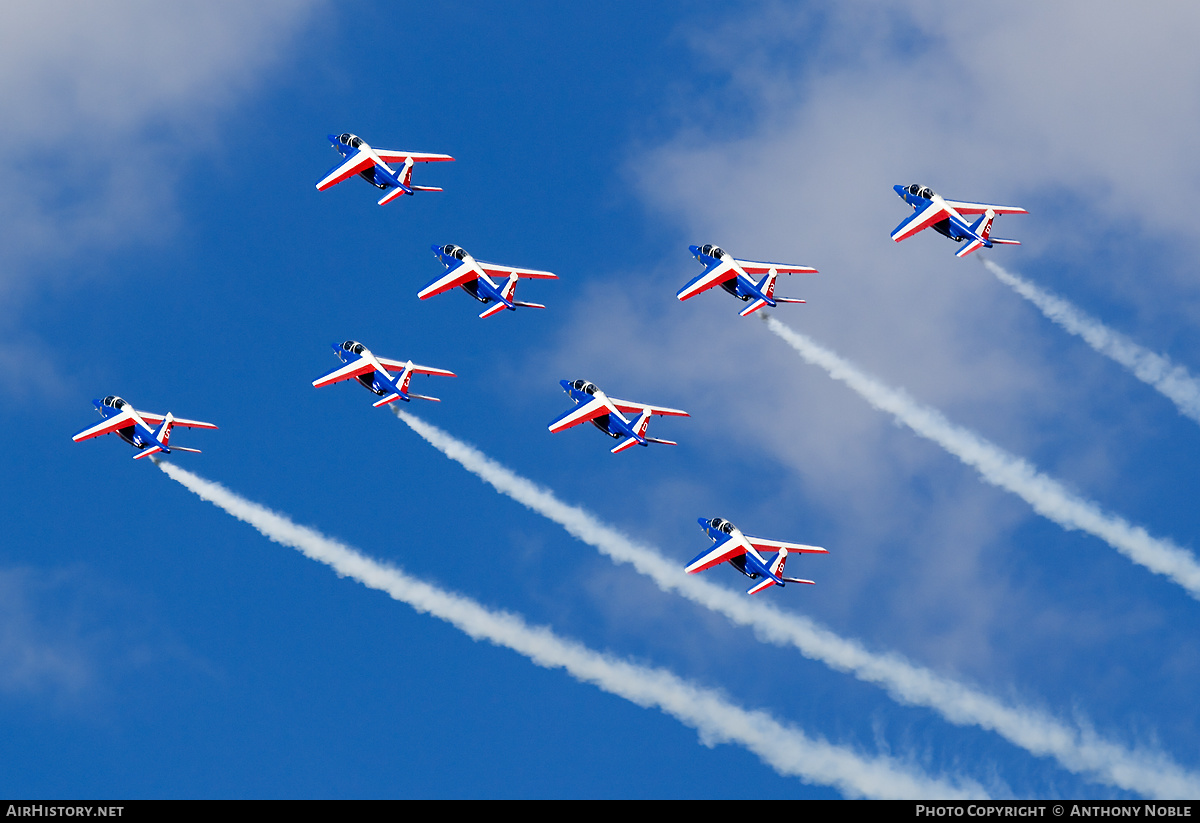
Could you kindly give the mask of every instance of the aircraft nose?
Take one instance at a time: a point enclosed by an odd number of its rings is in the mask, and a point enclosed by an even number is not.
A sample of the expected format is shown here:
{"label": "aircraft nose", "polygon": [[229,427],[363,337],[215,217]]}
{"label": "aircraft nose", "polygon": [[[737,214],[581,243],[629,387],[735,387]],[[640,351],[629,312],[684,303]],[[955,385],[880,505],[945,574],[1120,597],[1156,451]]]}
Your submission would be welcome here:
{"label": "aircraft nose", "polygon": [[698,522],[702,529],[707,530],[711,523],[710,519],[705,518],[701,517],[702,518],[698,518]]}
{"label": "aircraft nose", "polygon": [[905,196],[905,187],[902,185],[895,185],[893,188],[896,193],[903,199]]}
{"label": "aircraft nose", "polygon": [[700,246],[696,245],[690,245],[689,250],[693,256],[697,256],[700,252]]}
{"label": "aircraft nose", "polygon": [[339,142],[338,140],[338,136],[333,134],[328,134],[327,137],[330,142],[335,145]]}

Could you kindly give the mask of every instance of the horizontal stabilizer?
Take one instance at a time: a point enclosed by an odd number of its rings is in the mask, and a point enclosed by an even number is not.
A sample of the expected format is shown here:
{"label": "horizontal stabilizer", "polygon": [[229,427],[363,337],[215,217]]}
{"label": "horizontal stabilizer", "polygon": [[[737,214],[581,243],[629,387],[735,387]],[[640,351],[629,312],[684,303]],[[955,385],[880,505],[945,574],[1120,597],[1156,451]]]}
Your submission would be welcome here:
{"label": "horizontal stabilizer", "polygon": [[401,398],[401,395],[394,392],[373,403],[373,406],[377,408],[381,407]]}
{"label": "horizontal stabilizer", "polygon": [[441,402],[439,398],[412,393],[409,393],[408,396],[411,399],[419,399],[436,402]]}
{"label": "horizontal stabilizer", "polygon": [[776,581],[769,577],[768,577],[747,590],[747,594],[756,594],[772,586],[776,585]]}
{"label": "horizontal stabilizer", "polygon": [[504,302],[496,302],[494,306],[489,307],[479,314],[480,319],[489,317],[509,307]]}
{"label": "horizontal stabilizer", "polygon": [[146,449],[133,456],[135,460],[143,458],[162,451],[161,447],[156,445]]}
{"label": "horizontal stabilizer", "polygon": [[788,303],[801,304],[806,303],[806,300],[800,299],[789,298],[781,297],[774,297],[775,302],[780,303]]}
{"label": "horizontal stabilizer", "polygon": [[638,438],[634,437],[629,437],[617,446],[611,449],[611,453],[616,454],[621,452],[635,445],[639,444]]}
{"label": "horizontal stabilizer", "polygon": [[767,305],[767,301],[760,298],[753,301],[744,309],[739,314],[740,316],[745,317],[757,311]]}
{"label": "horizontal stabilizer", "polygon": [[678,442],[668,440],[649,437],[644,438],[647,442],[651,442],[666,445],[678,445]]}
{"label": "horizontal stabilizer", "polygon": [[782,578],[785,582],[792,583],[799,583],[804,584],[815,585],[815,581],[811,580],[794,578],[784,577]]}
{"label": "horizontal stabilizer", "polygon": [[992,237],[989,241],[994,244],[1007,245],[1021,245],[1020,241],[1009,239],[1000,238]]}
{"label": "horizontal stabilizer", "polygon": [[440,187],[423,186],[413,185],[412,184],[411,188],[416,191],[430,191],[441,192],[445,190]]}
{"label": "horizontal stabilizer", "polygon": [[378,201],[378,205],[382,206],[390,202],[401,195],[413,193],[412,191],[406,187],[401,186],[395,188]]}
{"label": "horizontal stabilizer", "polygon": [[984,242],[978,239],[974,239],[962,246],[955,254],[956,257],[963,258],[977,250],[984,247]]}
{"label": "horizontal stabilizer", "polygon": [[533,303],[531,302],[513,301],[514,306],[544,309],[547,307],[543,304]]}

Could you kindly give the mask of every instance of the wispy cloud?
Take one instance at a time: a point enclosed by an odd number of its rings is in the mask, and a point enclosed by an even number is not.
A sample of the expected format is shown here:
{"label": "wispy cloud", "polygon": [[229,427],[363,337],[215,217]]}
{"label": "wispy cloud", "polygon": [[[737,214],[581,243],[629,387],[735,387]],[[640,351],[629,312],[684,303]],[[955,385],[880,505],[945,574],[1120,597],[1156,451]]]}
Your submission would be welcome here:
{"label": "wispy cloud", "polygon": [[1185,368],[1175,364],[1167,357],[1151,351],[1085,313],[1068,301],[1006,270],[986,257],[981,263],[999,280],[1035,306],[1049,319],[1068,332],[1081,338],[1096,351],[1126,368],[1136,377],[1152,387],[1175,404],[1180,413],[1200,424],[1200,381]]}
{"label": "wispy cloud", "polygon": [[950,422],[937,410],[920,404],[901,390],[891,388],[836,354],[771,317],[764,317],[767,327],[797,351],[806,362],[823,368],[835,379],[847,385],[875,407],[890,414],[918,434],[934,442],[979,472],[983,479],[1022,498],[1040,514],[1069,530],[1077,529],[1096,536],[1135,562],[1176,582],[1195,598],[1200,599],[1200,566],[1192,554],[1168,540],[1152,536],[1143,528],[1102,510],[1097,504],[1071,493],[1059,482],[1039,471],[1027,461],[1008,453],[975,433]]}
{"label": "wispy cloud", "polygon": [[444,620],[472,637],[517,651],[541,667],[565,669],[572,676],[644,707],[655,707],[696,730],[706,746],[729,741],[745,747],[779,773],[812,783],[831,785],[850,797],[959,798],[984,796],[983,788],[970,780],[932,778],[892,757],[870,757],[807,735],[764,712],[737,707],[716,691],[692,684],[663,669],[645,667],[594,651],[578,643],[560,637],[547,627],[529,626],[519,615],[491,610],[466,597],[445,591],[362,554],[356,550],[237,495],[226,488],[161,460],[158,468],[192,492],[252,526],[269,539],[296,550],[371,588],[379,590],[419,611]]}
{"label": "wispy cloud", "polygon": [[883,688],[898,702],[931,708],[953,724],[977,726],[996,733],[1035,755],[1052,757],[1066,769],[1113,786],[1153,797],[1168,798],[1194,796],[1200,789],[1200,776],[1186,771],[1158,751],[1132,751],[1104,739],[1089,728],[1074,728],[1038,711],[1025,707],[1007,705],[991,696],[909,662],[896,654],[876,654],[802,616],[782,611],[767,603],[684,574],[681,565],[667,560],[659,551],[635,541],[604,523],[584,509],[562,502],[550,491],[518,475],[471,446],[415,416],[394,408],[395,414],[434,447],[507,496],[555,522],[571,534],[617,562],[629,564],[664,591],[676,593],[728,618],[733,623],[752,628],[760,640],[782,646],[793,646],[804,655]]}

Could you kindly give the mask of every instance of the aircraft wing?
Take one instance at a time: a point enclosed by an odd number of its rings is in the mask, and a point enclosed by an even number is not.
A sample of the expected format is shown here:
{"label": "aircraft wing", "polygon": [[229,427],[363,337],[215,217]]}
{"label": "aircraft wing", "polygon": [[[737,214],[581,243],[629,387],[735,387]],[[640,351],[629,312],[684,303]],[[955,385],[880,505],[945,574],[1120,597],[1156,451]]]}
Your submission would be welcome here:
{"label": "aircraft wing", "polygon": [[724,282],[737,277],[737,272],[728,260],[723,260],[709,266],[697,277],[688,283],[677,292],[677,298],[682,301],[692,297]]}
{"label": "aircraft wing", "polygon": [[477,260],[476,262],[487,274],[497,277],[507,279],[511,274],[515,274],[520,278],[543,279],[558,279],[556,274],[546,271],[535,270],[501,265]]}
{"label": "aircraft wing", "polygon": [[569,410],[548,425],[548,430],[555,433],[561,431],[605,414],[610,414],[613,410],[600,398],[594,398],[589,402]]}
{"label": "aircraft wing", "polygon": [[[412,371],[415,374],[441,375],[450,376],[457,376],[452,371],[431,367],[413,364]],[[380,364],[391,371],[400,372],[407,368],[409,364],[408,361],[398,361],[380,357],[376,357]]]}
{"label": "aircraft wing", "polygon": [[948,200],[944,199],[943,202],[948,206],[961,214],[982,214],[990,209],[997,214],[1028,214],[1027,210],[1019,207],[987,204]]}
{"label": "aircraft wing", "polygon": [[411,157],[414,162],[454,161],[454,157],[444,154],[399,151],[373,148],[376,155],[386,162],[404,164],[407,159]]}
{"label": "aircraft wing", "polygon": [[789,552],[806,553],[829,553],[826,549],[819,547],[773,540],[750,536],[746,536],[746,540],[757,550],[773,553],[777,552],[782,548],[786,548]]}
{"label": "aircraft wing", "polygon": [[899,242],[926,228],[937,221],[947,218],[949,214],[944,207],[936,202],[931,202],[926,208],[910,216],[905,220],[892,232],[891,236],[894,241]]}
{"label": "aircraft wing", "polygon": [[312,386],[321,387],[365,374],[374,370],[373,364],[366,357],[361,357],[349,364],[341,366],[313,381]]}
{"label": "aircraft wing", "polygon": [[368,153],[358,150],[342,163],[334,168],[321,180],[316,185],[317,189],[323,191],[361,172],[374,166],[375,161]]}
{"label": "aircraft wing", "polygon": [[658,407],[650,405],[621,400],[609,396],[608,401],[620,411],[641,414],[644,410],[648,409],[652,415],[676,416],[691,416],[688,412],[681,410],[665,407]]}
{"label": "aircraft wing", "polygon": [[476,270],[469,264],[464,262],[429,283],[418,292],[418,297],[423,300],[460,286],[478,277]]}
{"label": "aircraft wing", "polygon": [[77,442],[113,432],[117,430],[135,425],[134,413],[127,407],[125,410],[94,425],[86,428],[73,435],[73,440]]}
{"label": "aircraft wing", "polygon": [[686,573],[696,573],[702,571],[746,553],[746,545],[729,534],[722,542],[716,544],[711,548],[701,553],[690,562],[685,568]]}
{"label": "aircraft wing", "polygon": [[[218,429],[218,426],[205,422],[172,417],[173,421],[173,425],[192,428]],[[158,415],[139,411],[138,413],[142,418],[146,422],[153,425],[159,425],[165,420],[165,415]]]}
{"label": "aircraft wing", "polygon": [[762,275],[773,269],[780,274],[812,274],[819,273],[817,269],[811,267],[767,262],[743,260],[735,260],[747,274]]}

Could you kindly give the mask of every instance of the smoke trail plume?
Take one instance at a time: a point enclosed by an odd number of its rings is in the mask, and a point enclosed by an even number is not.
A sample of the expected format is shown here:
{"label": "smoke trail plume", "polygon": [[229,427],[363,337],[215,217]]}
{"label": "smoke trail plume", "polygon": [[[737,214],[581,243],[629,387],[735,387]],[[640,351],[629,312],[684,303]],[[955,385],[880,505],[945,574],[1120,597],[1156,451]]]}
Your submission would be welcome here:
{"label": "smoke trail plume", "polygon": [[467,444],[415,416],[394,407],[395,414],[434,447],[507,496],[562,526],[569,533],[619,563],[627,563],[666,592],[674,592],[729,619],[734,624],[752,628],[760,641],[796,648],[805,656],[883,688],[900,703],[931,708],[951,723],[993,731],[1036,756],[1050,756],[1069,771],[1142,795],[1164,799],[1196,796],[1200,791],[1200,776],[1186,771],[1161,753],[1141,750],[1133,752],[1104,739],[1088,728],[1076,729],[1033,709],[1005,705],[995,698],[909,662],[898,655],[872,653],[853,640],[845,639],[803,616],[781,610],[760,599],[753,599],[683,573],[681,563],[669,561],[653,548],[637,542],[600,521],[584,509],[562,502],[553,493],[518,475]]}
{"label": "smoke trail plume", "polygon": [[985,257],[982,264],[1001,281],[1040,310],[1045,316],[1068,332],[1081,338],[1097,352],[1111,359],[1128,370],[1136,377],[1152,387],[1175,404],[1180,413],[1200,424],[1200,380],[1165,356],[1154,353],[1088,315],[1064,299],[1055,295],[1004,269]]}
{"label": "smoke trail plume", "polygon": [[1077,529],[1096,536],[1135,562],[1176,582],[1195,598],[1200,599],[1200,565],[1192,554],[1166,539],[1153,537],[1143,528],[1102,510],[1096,503],[1079,497],[1023,459],[1010,454],[971,431],[951,423],[937,410],[923,406],[901,390],[891,388],[812,340],[770,317],[765,320],[769,329],[783,339],[809,363],[823,368],[835,379],[844,383],[877,408],[888,413],[920,435],[934,442],[979,472],[988,483],[1016,494],[1032,506],[1035,511],[1068,530]]}
{"label": "smoke trail plume", "polygon": [[547,627],[528,626],[519,615],[491,610],[462,595],[447,592],[364,555],[354,549],[243,498],[220,485],[204,479],[164,461],[156,461],[160,469],[189,490],[260,531],[266,537],[333,568],[337,572],[455,626],[474,639],[482,639],[516,651],[542,667],[564,669],[572,676],[644,707],[655,707],[698,731],[706,746],[728,741],[745,747],[782,775],[795,776],[807,782],[831,786],[852,797],[959,798],[985,795],[981,786],[970,781],[960,783],[930,778],[889,757],[865,757],[820,739],[812,739],[798,729],[781,724],[766,712],[749,710],[733,704],[716,692],[690,683],[665,670],[641,666],[590,650],[581,644],[559,637]]}

